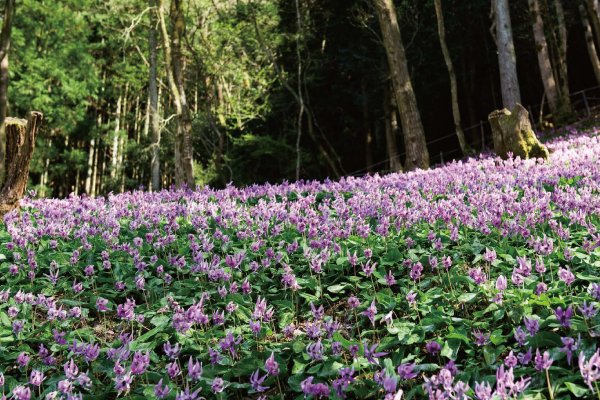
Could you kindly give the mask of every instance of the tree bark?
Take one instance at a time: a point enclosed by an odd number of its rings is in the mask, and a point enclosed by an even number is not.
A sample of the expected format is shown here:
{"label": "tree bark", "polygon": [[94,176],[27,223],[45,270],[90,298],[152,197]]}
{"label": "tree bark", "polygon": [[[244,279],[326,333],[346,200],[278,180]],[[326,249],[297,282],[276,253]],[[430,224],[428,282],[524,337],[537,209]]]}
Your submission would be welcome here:
{"label": "tree bark", "polygon": [[518,103],[511,112],[505,108],[501,110],[497,110],[489,114],[488,118],[492,131],[495,151],[498,156],[506,160],[511,153],[514,157],[529,158],[540,158],[547,159],[549,155],[545,146],[539,142],[530,124],[529,114],[525,108]]}
{"label": "tree bark", "polygon": [[396,99],[404,138],[406,157],[405,167],[409,170],[429,167],[429,156],[425,139],[425,135],[417,105],[416,97],[413,89],[399,27],[395,8],[393,0],[374,0],[375,7],[381,30]]}
{"label": "tree bark", "polygon": [[544,31],[544,25],[540,10],[539,0],[528,0],[530,10],[532,18],[532,26],[537,53],[538,63],[542,81],[551,112],[555,117],[559,112],[558,105],[559,99],[558,88],[555,81],[549,54],[546,38]]}
{"label": "tree bark", "polygon": [[494,4],[494,8],[496,31],[496,38],[498,50],[498,55],[503,106],[508,109],[513,109],[516,104],[521,102],[519,85],[516,64],[516,56],[514,46],[508,0],[492,0]]}
{"label": "tree bark", "polygon": [[370,125],[369,116],[368,101],[366,80],[363,78],[361,81],[361,87],[363,119],[363,128],[365,140],[365,167],[368,173],[371,173],[373,170],[373,153],[372,149],[373,139],[373,134]]}
{"label": "tree bark", "polygon": [[110,176],[112,180],[116,179],[118,175],[118,171],[119,165],[118,166],[119,152],[119,140],[121,119],[122,99],[122,95],[119,95],[116,107],[115,122],[112,143],[111,166]]}
{"label": "tree bark", "polygon": [[158,11],[163,43],[167,76],[177,115],[177,136],[175,142],[175,184],[180,187],[186,185],[191,188],[195,187],[193,168],[191,133],[192,127],[190,114],[185,95],[182,63],[181,42],[185,27],[183,12],[181,8],[181,0],[172,0],[170,13],[170,17],[173,27],[171,40],[167,30],[163,7],[163,0],[159,0]]}
{"label": "tree bark", "polygon": [[445,35],[445,26],[441,0],[434,0],[437,20],[438,34],[439,39],[445,63],[446,63],[450,81],[452,110],[456,134],[459,141],[459,144],[464,155],[468,154],[469,148],[462,127],[461,117],[458,99],[458,92],[456,76],[452,60],[447,45]]}
{"label": "tree bark", "polygon": [[[149,34],[149,48],[150,52],[149,63],[149,75],[148,98],[149,107],[148,111],[149,115],[149,126],[151,133],[151,190],[154,191],[160,190],[160,143],[161,135],[159,122],[158,101],[157,66],[157,54],[158,50],[157,41],[156,23],[158,22],[158,18],[156,12],[150,14],[156,18],[151,18],[151,24]],[[149,0],[149,7],[157,8],[157,0]]]}
{"label": "tree bark", "polygon": [[393,95],[388,88],[388,84],[384,86],[384,95],[383,104],[385,124],[386,149],[389,162],[389,169],[393,172],[398,172],[402,171],[402,167],[397,148],[396,136],[398,131],[398,124],[396,110],[396,106]]}
{"label": "tree bark", "polygon": [[600,18],[598,14],[598,0],[583,0],[585,5],[588,17],[592,27],[593,32],[595,39],[596,46],[600,46]]}
{"label": "tree bark", "polygon": [[29,166],[32,156],[35,144],[35,138],[42,120],[42,113],[34,111],[30,113],[28,119],[5,118],[6,134],[5,180],[0,191],[0,218],[13,209],[18,207],[19,201],[24,195],[28,180],[29,172]]}
{"label": "tree bark", "polygon": [[568,77],[567,58],[567,34],[564,11],[562,5],[561,0],[554,0],[554,6],[557,18],[558,44],[558,49],[557,53],[558,62],[556,68],[556,72],[559,88],[560,97],[559,98],[559,107],[563,116],[567,117],[572,115],[572,108],[570,98],[570,94]]}
{"label": "tree bark", "polygon": [[0,34],[0,182],[3,182],[6,171],[5,167],[6,131],[4,121],[7,115],[8,103],[8,87],[9,73],[8,54],[10,49],[10,45],[12,26],[15,7],[15,0],[6,0],[4,10],[3,25]]}
{"label": "tree bark", "polygon": [[600,84],[600,63],[594,42],[592,30],[584,5],[580,3],[579,8],[582,24],[584,28],[585,37],[588,53],[593,69],[596,79],[598,84]]}

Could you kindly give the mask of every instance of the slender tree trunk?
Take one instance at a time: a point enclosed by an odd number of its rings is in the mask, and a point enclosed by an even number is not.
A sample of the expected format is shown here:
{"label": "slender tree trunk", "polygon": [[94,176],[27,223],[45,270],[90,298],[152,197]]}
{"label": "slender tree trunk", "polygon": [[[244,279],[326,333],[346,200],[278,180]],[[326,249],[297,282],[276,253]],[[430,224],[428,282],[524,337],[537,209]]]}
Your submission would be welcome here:
{"label": "slender tree trunk", "polygon": [[[157,42],[156,21],[158,18],[152,18],[149,36],[150,61],[149,72],[148,101],[149,106],[148,111],[148,117],[152,140],[151,149],[151,190],[156,191],[160,190],[160,143],[161,135],[159,123],[158,98],[157,69],[157,54],[158,50]],[[149,0],[150,7],[157,7],[157,1],[155,0]],[[151,14],[156,17],[156,13]]]}
{"label": "slender tree trunk", "polygon": [[15,0],[6,0],[4,10],[3,25],[0,34],[0,184],[4,182],[5,172],[5,165],[6,133],[4,120],[7,116],[8,102],[8,89],[9,73],[8,69],[9,65],[8,60],[14,11],[15,9]]}
{"label": "slender tree trunk", "polygon": [[596,45],[600,47],[600,19],[598,13],[598,0],[583,0],[587,13],[589,20],[591,23]]}
{"label": "slender tree trunk", "polygon": [[453,116],[456,134],[463,154],[468,154],[469,150],[467,142],[462,128],[461,117],[458,99],[458,94],[457,81],[452,60],[446,43],[444,19],[441,0],[435,0],[435,7],[437,20],[438,34],[441,47],[445,62],[447,67],[450,80]]}
{"label": "slender tree trunk", "polygon": [[184,23],[183,12],[181,9],[181,0],[173,0],[171,4],[171,13],[170,15],[173,26],[173,36],[170,41],[166,25],[163,7],[163,0],[159,0],[158,11],[163,43],[167,73],[167,77],[174,104],[176,109],[177,119],[177,137],[175,141],[175,173],[176,185],[181,186],[186,183],[191,189],[195,187],[193,172],[193,167],[191,135],[191,121],[183,87],[183,79],[181,45],[181,40],[185,26]]}
{"label": "slender tree trunk", "polygon": [[368,101],[367,88],[365,79],[363,78],[361,82],[362,101],[363,117],[363,129],[365,137],[365,157],[366,169],[370,174],[373,170],[373,151],[372,153],[373,135],[369,120]]}
{"label": "slender tree trunk", "polygon": [[400,28],[398,24],[396,11],[393,0],[374,0],[387,57],[402,127],[405,145],[406,159],[405,167],[409,170],[416,168],[429,168],[429,156],[425,139],[425,135],[417,105],[416,97],[413,89],[401,36]]}
{"label": "slender tree trunk", "polygon": [[558,49],[557,53],[558,62],[556,68],[556,74],[558,78],[559,91],[560,95],[559,100],[559,106],[562,115],[567,116],[572,115],[572,108],[570,98],[570,94],[568,77],[567,58],[567,34],[564,11],[561,0],[554,0],[554,4],[557,20]]}
{"label": "slender tree trunk", "polygon": [[302,79],[303,69],[300,44],[303,30],[302,29],[302,21],[299,0],[295,0],[296,21],[297,27],[296,52],[297,64],[297,90],[299,107],[297,121],[297,134],[295,147],[296,153],[296,165],[295,178],[299,181],[301,164],[301,155],[300,148],[302,132],[302,123],[305,111],[305,107],[302,86]]}
{"label": "slender tree trunk", "polygon": [[530,10],[532,18],[532,26],[537,53],[538,63],[542,81],[550,109],[553,115],[557,115],[559,111],[558,108],[558,100],[559,96],[557,87],[553,72],[545,34],[543,21],[538,0],[528,0]]}
{"label": "slender tree trunk", "polygon": [[393,172],[400,172],[402,168],[397,148],[396,136],[398,131],[398,123],[396,111],[396,105],[392,94],[387,85],[384,85],[384,93],[383,106],[385,118],[385,126],[386,144],[387,154],[389,161],[389,169]]}
{"label": "slender tree trunk", "polygon": [[115,124],[113,135],[112,144],[111,165],[111,169],[110,174],[112,180],[116,179],[118,170],[119,143],[120,128],[121,120],[122,99],[122,95],[119,95],[116,107]]}
{"label": "slender tree trunk", "polygon": [[514,46],[508,0],[492,0],[494,4],[494,9],[496,29],[496,38],[498,50],[498,56],[503,106],[511,111],[517,103],[521,103],[520,92],[516,64],[516,56]]}
{"label": "slender tree trunk", "polygon": [[85,182],[85,191],[88,195],[92,196],[92,176],[93,172],[95,155],[96,151],[96,143],[95,138],[91,138],[90,145],[88,156],[87,171]]}
{"label": "slender tree trunk", "polygon": [[589,56],[597,82],[600,85],[600,63],[594,42],[592,30],[584,5],[580,3],[579,8],[581,19],[584,29],[586,43]]}

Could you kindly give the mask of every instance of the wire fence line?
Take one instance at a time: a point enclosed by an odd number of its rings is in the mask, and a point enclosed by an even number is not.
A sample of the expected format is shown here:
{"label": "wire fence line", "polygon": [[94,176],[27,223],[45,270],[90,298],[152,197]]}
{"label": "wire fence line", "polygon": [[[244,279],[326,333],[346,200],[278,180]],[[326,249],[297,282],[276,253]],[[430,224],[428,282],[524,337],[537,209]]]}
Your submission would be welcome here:
{"label": "wire fence line", "polygon": [[[570,94],[571,106],[575,114],[578,119],[585,119],[591,117],[594,109],[600,106],[600,85],[596,85]],[[480,143],[479,150],[483,151],[491,149],[493,146],[492,134],[491,129],[487,120],[481,120],[479,123],[462,129],[465,134],[474,130],[480,130],[476,135],[471,133],[471,137],[479,136]],[[549,106],[543,102],[539,104],[526,106],[533,127],[536,131],[541,130],[544,121],[549,121],[544,119],[544,112]],[[439,154],[430,155],[430,158],[432,166],[443,164],[447,161],[455,159],[458,152],[458,158],[462,157],[462,150],[453,143],[453,147],[446,151],[442,150]],[[348,174],[350,176],[361,176],[367,174],[373,168],[390,162],[392,158],[387,158],[382,160]],[[449,134],[426,142],[427,146],[456,137],[456,133],[454,132]],[[378,169],[377,173],[395,172],[388,169]],[[399,158],[404,157],[405,151],[396,155]]]}

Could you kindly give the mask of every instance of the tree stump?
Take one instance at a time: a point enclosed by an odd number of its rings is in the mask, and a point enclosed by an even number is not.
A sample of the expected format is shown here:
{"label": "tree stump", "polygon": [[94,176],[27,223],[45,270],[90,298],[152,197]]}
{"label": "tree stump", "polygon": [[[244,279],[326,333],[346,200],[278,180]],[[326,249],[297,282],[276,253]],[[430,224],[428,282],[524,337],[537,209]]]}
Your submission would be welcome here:
{"label": "tree stump", "polygon": [[496,110],[489,114],[488,118],[492,130],[495,153],[505,160],[510,152],[515,157],[519,156],[522,158],[540,158],[547,159],[549,155],[547,148],[539,142],[531,126],[527,110],[521,105],[517,103],[511,112],[507,109]]}
{"label": "tree stump", "polygon": [[0,218],[3,218],[6,213],[18,207],[20,200],[24,195],[28,180],[30,159],[32,158],[35,142],[35,137],[41,123],[43,117],[42,113],[35,111],[31,111],[27,120],[9,117],[5,119],[6,142],[5,161],[5,178],[0,191]]}

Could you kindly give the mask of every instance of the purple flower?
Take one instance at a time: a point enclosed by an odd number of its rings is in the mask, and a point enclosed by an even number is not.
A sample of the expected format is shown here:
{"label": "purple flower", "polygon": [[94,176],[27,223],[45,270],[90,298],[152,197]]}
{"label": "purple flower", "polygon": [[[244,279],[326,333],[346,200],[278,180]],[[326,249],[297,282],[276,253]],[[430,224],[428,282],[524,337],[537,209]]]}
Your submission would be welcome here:
{"label": "purple flower", "polygon": [[522,346],[524,345],[526,341],[527,335],[523,329],[520,326],[515,329],[515,331],[514,336],[516,341]]}
{"label": "purple flower", "polygon": [[570,328],[571,322],[570,320],[573,314],[572,306],[568,306],[566,310],[563,311],[562,307],[559,306],[555,311],[555,315],[557,319],[561,325],[562,326],[566,328]]}
{"label": "purple flower", "polygon": [[410,278],[414,281],[415,281],[419,280],[422,274],[423,268],[422,264],[420,262],[416,262],[418,263],[414,263],[411,267],[411,270],[409,274]]}
{"label": "purple flower", "polygon": [[426,345],[426,350],[429,354],[434,355],[438,354],[441,350],[441,345],[436,341],[428,341]]}
{"label": "purple flower", "polygon": [[497,257],[497,255],[494,249],[490,249],[486,247],[485,254],[484,252],[483,258],[486,262],[490,263],[494,261]]}
{"label": "purple flower", "polygon": [[564,346],[560,348],[560,351],[566,353],[568,365],[571,365],[573,351],[577,350],[577,343],[574,338],[568,337],[561,337],[561,340]]}
{"label": "purple flower", "polygon": [[317,341],[317,342],[309,344],[307,347],[307,352],[311,359],[316,360],[321,360],[323,357],[323,346],[320,340]]}
{"label": "purple flower", "polygon": [[592,391],[594,390],[592,384],[600,380],[600,349],[593,354],[587,362],[584,353],[580,351],[579,358],[579,366],[580,372],[585,382]]}
{"label": "purple flower", "polygon": [[180,351],[180,347],[178,343],[172,346],[169,342],[165,342],[163,345],[163,349],[165,353],[170,359],[174,360],[178,356]]}
{"label": "purple flower", "polygon": [[100,297],[96,299],[96,307],[99,312],[103,312],[108,311],[108,308],[106,306],[108,302],[108,300],[104,298]]}
{"label": "purple flower", "polygon": [[567,286],[569,286],[574,282],[575,278],[574,274],[572,273],[568,267],[566,268],[559,267],[558,274],[559,279],[564,282]]}
{"label": "purple flower", "polygon": [[329,388],[326,384],[320,383],[312,384],[313,377],[311,376],[302,381],[300,385],[302,390],[305,395],[310,395],[316,398],[323,397],[328,398],[330,394]]}
{"label": "purple flower", "polygon": [[171,379],[173,379],[179,375],[180,375],[181,371],[179,365],[174,361],[172,362],[167,364],[166,367],[167,373]]}
{"label": "purple flower", "polygon": [[518,359],[514,354],[512,350],[511,350],[509,354],[505,357],[504,362],[504,363],[508,368],[512,368],[516,367],[518,363]]}
{"label": "purple flower", "polygon": [[406,299],[409,304],[410,305],[412,306],[416,304],[416,301],[417,293],[411,290],[406,296]]}
{"label": "purple flower", "polygon": [[273,351],[270,356],[265,362],[265,370],[266,368],[268,374],[272,376],[275,376],[279,374],[279,364],[275,360]]}
{"label": "purple flower", "polygon": [[538,320],[533,318],[525,317],[524,319],[524,323],[526,328],[531,336],[534,336],[539,330],[539,322]]}
{"label": "purple flower", "polygon": [[161,378],[158,383],[154,386],[154,392],[155,396],[159,399],[161,399],[167,396],[170,391],[170,389],[166,383],[163,387],[163,379]]}
{"label": "purple flower", "polygon": [[31,396],[31,389],[25,386],[20,385],[15,387],[14,387],[12,391],[13,397],[14,399],[19,400],[30,400]]}
{"label": "purple flower", "polygon": [[480,285],[485,282],[487,278],[481,267],[476,267],[478,268],[470,268],[468,272],[469,277],[478,285]]}
{"label": "purple flower", "polygon": [[150,361],[150,357],[148,353],[142,353],[141,351],[137,351],[134,353],[133,360],[131,366],[131,373],[134,375],[140,375],[144,373],[149,365]]}
{"label": "purple flower", "polygon": [[505,276],[501,275],[497,278],[496,283],[496,289],[499,291],[503,291],[507,289],[507,279]]}
{"label": "purple flower", "polygon": [[397,378],[395,377],[386,375],[383,380],[383,384],[382,385],[386,393],[392,393],[396,391],[397,385]]}
{"label": "purple flower", "polygon": [[475,338],[475,342],[477,346],[484,346],[489,342],[490,338],[490,334],[483,333],[482,331],[477,329],[473,331],[473,334]]}
{"label": "purple flower", "polygon": [[524,353],[519,353],[517,356],[518,359],[520,364],[524,366],[528,364],[529,364],[532,358],[532,349],[528,347],[528,351]]}
{"label": "purple flower", "polygon": [[241,336],[235,338],[231,332],[227,332],[226,337],[219,342],[220,348],[221,346],[222,351],[229,351],[232,357],[237,358],[236,345],[240,344],[242,340]]}
{"label": "purple flower", "polygon": [[374,327],[375,323],[375,318],[377,311],[375,300],[372,300],[372,302],[370,306],[364,311],[361,313],[366,316],[367,316],[373,325]]}
{"label": "purple flower", "polygon": [[475,392],[475,396],[477,400],[491,400],[492,398],[492,388],[488,382],[477,382],[476,381],[474,390]]}
{"label": "purple flower", "polygon": [[353,296],[350,296],[347,301],[350,308],[354,309],[360,306],[360,301],[357,297]]}
{"label": "purple flower", "polygon": [[211,389],[213,392],[214,393],[221,393],[224,389],[224,382],[222,378],[218,377],[215,377],[211,385]]}
{"label": "purple flower", "polygon": [[35,369],[33,371],[32,369],[30,376],[29,383],[34,386],[39,387],[45,379],[45,377],[42,371]]}
{"label": "purple flower", "polygon": [[582,306],[578,307],[581,313],[586,319],[590,319],[594,317],[597,313],[597,309],[595,307],[592,303],[588,304],[585,300],[582,305]]}
{"label": "purple flower", "polygon": [[418,374],[413,370],[416,366],[416,364],[415,363],[403,363],[405,364],[400,364],[397,369],[397,371],[401,379],[406,380],[415,378]]}
{"label": "purple flower", "polygon": [[537,296],[541,296],[541,294],[546,293],[548,289],[547,285],[543,282],[541,282],[537,284],[535,291],[534,291]]}
{"label": "purple flower", "polygon": [[537,371],[540,371],[549,369],[553,362],[552,358],[550,356],[548,351],[546,351],[542,354],[540,354],[539,349],[537,349],[534,361],[535,367]]}
{"label": "purple flower", "polygon": [[30,360],[30,356],[25,352],[21,352],[17,357],[16,361],[20,368],[26,367],[29,364]]}
{"label": "purple flower", "polygon": [[68,362],[64,364],[63,369],[65,374],[67,378],[72,380],[76,379],[77,376],[79,371],[77,366],[72,358]]}
{"label": "purple flower", "polygon": [[262,386],[263,381],[264,382],[268,375],[260,376],[260,371],[257,369],[253,374],[252,372],[250,379],[250,383],[253,389],[257,392],[262,392],[268,389],[268,387],[264,386]]}
{"label": "purple flower", "polygon": [[366,341],[364,343],[364,354],[366,359],[372,364],[374,364],[379,365],[379,361],[378,358],[382,357],[388,354],[389,353],[383,352],[376,352],[376,350],[378,346],[378,344],[374,344],[371,346],[368,345]]}
{"label": "purple flower", "polygon": [[201,388],[199,388],[195,391],[191,392],[190,391],[189,387],[186,387],[184,391],[178,392],[176,396],[176,400],[196,400],[201,390]]}

